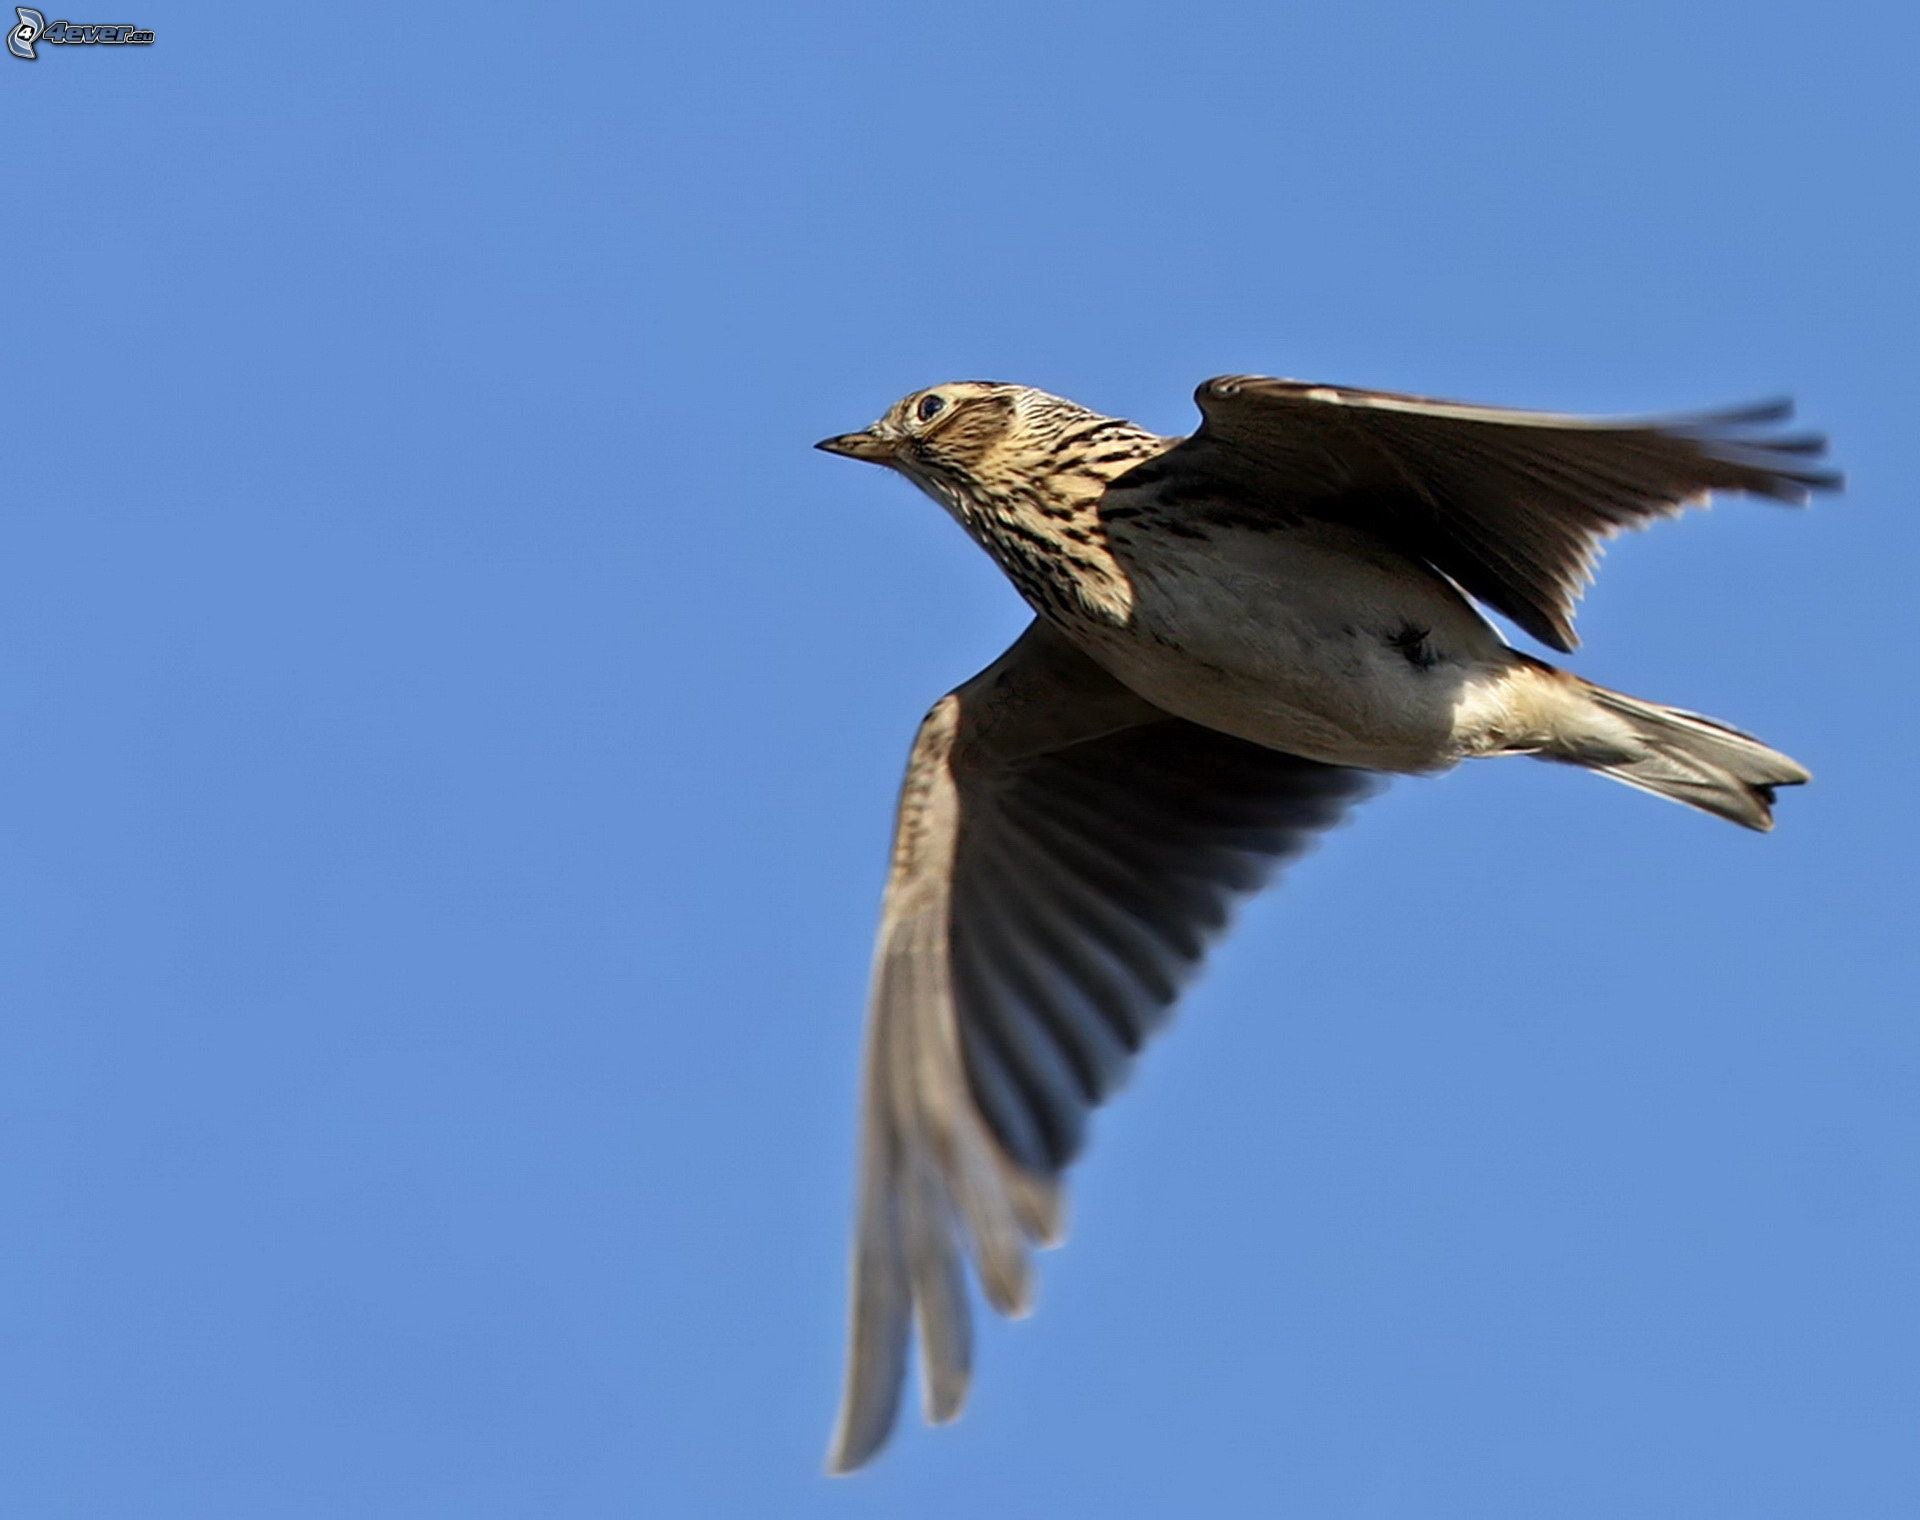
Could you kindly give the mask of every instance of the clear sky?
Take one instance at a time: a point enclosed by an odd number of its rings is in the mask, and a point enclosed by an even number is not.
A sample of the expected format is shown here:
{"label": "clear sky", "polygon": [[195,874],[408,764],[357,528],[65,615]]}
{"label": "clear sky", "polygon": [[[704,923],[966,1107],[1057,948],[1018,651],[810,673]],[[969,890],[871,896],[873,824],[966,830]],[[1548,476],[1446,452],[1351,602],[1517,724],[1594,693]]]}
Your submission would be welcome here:
{"label": "clear sky", "polygon": [[[1909,5],[1135,5],[1077,8],[997,4],[289,10],[202,3],[72,15],[154,28],[153,47],[0,56],[5,437],[0,508],[0,1513],[25,1517],[1070,1516],[1906,1518],[1920,1512],[1920,1041],[1915,1010],[1915,419],[1920,341],[1920,23]],[[907,1429],[869,1474],[819,1477],[839,1369],[859,1025],[895,784],[919,714],[1008,643],[1026,614],[985,558],[904,482],[809,450],[920,384],[1015,378],[1178,432],[1202,377],[1248,370],[1566,409],[1651,411],[1793,392],[1852,474],[1851,493],[1805,514],[1738,501],[1618,544],[1584,609],[1582,674],[1750,727],[1817,772],[1766,839],[1587,776],[1515,760],[1396,786],[1256,906],[1096,1134],[1032,1321],[984,1329],[973,1407],[952,1430]]]}

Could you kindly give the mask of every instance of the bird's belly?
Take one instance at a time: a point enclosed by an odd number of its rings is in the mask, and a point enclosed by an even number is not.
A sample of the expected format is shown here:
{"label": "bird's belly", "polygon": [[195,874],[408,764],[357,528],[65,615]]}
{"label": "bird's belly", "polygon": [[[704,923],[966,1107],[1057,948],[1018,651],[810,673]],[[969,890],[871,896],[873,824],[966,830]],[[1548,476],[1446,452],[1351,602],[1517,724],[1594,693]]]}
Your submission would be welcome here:
{"label": "bird's belly", "polygon": [[1201,539],[1156,540],[1149,552],[1123,557],[1134,597],[1126,624],[1071,631],[1087,652],[1132,689],[1176,716],[1268,746],[1335,763],[1398,771],[1432,770],[1457,761],[1456,716],[1469,689],[1502,671],[1513,657],[1497,634],[1449,583],[1409,562],[1381,555],[1368,544],[1283,533],[1220,529]]}

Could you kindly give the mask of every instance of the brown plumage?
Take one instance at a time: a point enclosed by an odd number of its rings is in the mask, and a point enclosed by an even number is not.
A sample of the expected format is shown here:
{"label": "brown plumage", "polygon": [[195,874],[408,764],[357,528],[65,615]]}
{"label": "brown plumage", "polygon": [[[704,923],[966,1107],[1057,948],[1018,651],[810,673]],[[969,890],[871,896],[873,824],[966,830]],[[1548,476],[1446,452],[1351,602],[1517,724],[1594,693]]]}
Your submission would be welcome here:
{"label": "brown plumage", "polygon": [[995,1308],[1016,1315],[1030,1302],[1027,1246],[1059,1238],[1059,1177],[1081,1147],[1088,1112],[1113,1091],[1238,903],[1334,824],[1388,772],[1430,772],[1476,756],[1524,753],[1581,766],[1756,829],[1771,827],[1774,789],[1808,779],[1789,758],[1716,721],[1597,687],[1509,648],[1471,603],[1477,598],[1556,650],[1574,646],[1573,607],[1604,539],[1724,489],[1795,501],[1840,481],[1811,463],[1823,441],[1759,431],[1786,416],[1785,403],[1669,420],[1600,421],[1253,377],[1226,377],[1199,387],[1202,428],[1176,441],[1025,387],[969,381],[911,394],[868,430],[822,441],[821,449],[892,466],[945,506],[1006,572],[1038,617],[1004,656],[935,705],[916,737],[903,789],[869,1008],[848,1377],[829,1467],[842,1472],[866,1462],[890,1432],[917,1323],[928,1418],[956,1416],[970,1376],[966,1257]]}

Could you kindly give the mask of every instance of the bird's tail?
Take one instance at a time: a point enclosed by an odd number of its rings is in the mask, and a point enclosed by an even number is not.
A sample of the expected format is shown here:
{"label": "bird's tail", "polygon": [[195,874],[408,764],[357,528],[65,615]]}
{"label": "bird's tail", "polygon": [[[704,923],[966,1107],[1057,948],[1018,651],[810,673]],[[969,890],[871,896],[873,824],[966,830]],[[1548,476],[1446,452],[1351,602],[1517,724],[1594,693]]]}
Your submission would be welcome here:
{"label": "bird's tail", "polygon": [[1772,829],[1775,788],[1806,783],[1811,774],[1798,763],[1751,736],[1708,717],[1646,701],[1556,672],[1561,679],[1575,683],[1591,720],[1575,740],[1551,744],[1541,751],[1544,757],[1576,763],[1624,783],[1762,831]]}

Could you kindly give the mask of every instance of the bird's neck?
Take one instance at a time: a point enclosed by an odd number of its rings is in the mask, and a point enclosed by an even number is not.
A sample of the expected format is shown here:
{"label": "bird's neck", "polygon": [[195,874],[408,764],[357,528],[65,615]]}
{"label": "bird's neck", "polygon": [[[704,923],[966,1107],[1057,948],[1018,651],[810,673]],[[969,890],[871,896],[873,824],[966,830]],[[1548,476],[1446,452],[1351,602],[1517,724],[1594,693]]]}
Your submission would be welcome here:
{"label": "bird's neck", "polygon": [[1124,566],[1115,557],[1097,509],[1113,480],[1175,443],[1120,419],[1094,417],[1052,439],[1006,445],[956,493],[955,514],[1039,612],[1057,618],[1085,618],[1123,625],[1131,614],[1134,593]]}

